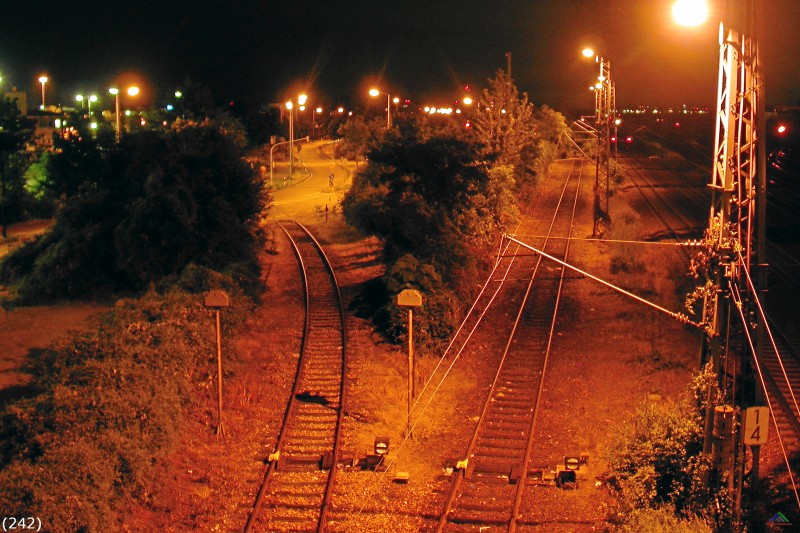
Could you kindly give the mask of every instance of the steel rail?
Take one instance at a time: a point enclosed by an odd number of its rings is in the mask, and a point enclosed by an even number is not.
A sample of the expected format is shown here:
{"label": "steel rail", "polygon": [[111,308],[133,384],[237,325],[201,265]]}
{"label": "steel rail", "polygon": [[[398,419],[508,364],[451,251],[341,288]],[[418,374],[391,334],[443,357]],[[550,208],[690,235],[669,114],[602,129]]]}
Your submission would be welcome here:
{"label": "steel rail", "polygon": [[[287,236],[297,257],[303,282],[306,308],[301,348],[294,383],[274,450],[268,459],[266,471],[244,531],[251,531],[271,490],[275,493],[280,483],[278,472],[283,469],[280,464],[293,467],[286,452],[290,440],[296,440],[294,447],[308,447],[313,451],[321,446],[319,441],[332,442],[330,449],[322,454],[317,468],[307,462],[301,464],[298,474],[310,473],[315,478],[321,470],[325,479],[323,484],[317,480],[293,482],[295,486],[301,486],[312,492],[291,495],[282,506],[299,514],[314,514],[312,518],[300,516],[286,518],[293,523],[292,529],[302,522],[313,522],[313,527],[319,532],[324,531],[334,486],[340,449],[342,424],[344,416],[345,380],[347,365],[346,334],[344,309],[340,289],[330,262],[321,246],[308,229],[294,220],[292,231],[283,224],[278,223]],[[313,342],[327,342],[320,335],[332,329],[338,329],[338,347],[334,348],[339,354],[341,363],[336,390],[338,401],[332,401],[325,396],[316,395],[316,391],[309,392],[306,387],[314,381],[312,365],[319,366],[320,354],[309,354],[309,345]],[[332,429],[329,424],[316,432],[332,431],[332,435],[322,437],[307,435],[306,439],[312,441],[304,444],[300,416],[312,417],[321,416],[306,409],[302,414],[304,401],[308,404],[318,404],[324,407],[336,410],[336,419]],[[330,295],[316,295],[318,290],[310,284],[311,268],[326,270],[329,285],[327,289],[334,295],[338,326],[333,326],[316,307],[331,307],[330,302],[325,301]],[[300,246],[310,246],[313,250],[312,254],[303,253]],[[297,502],[305,498],[318,503]],[[277,530],[273,520],[270,524],[270,530]],[[316,351],[323,352],[324,346],[316,346]],[[318,329],[321,333],[315,337],[312,333]],[[320,494],[313,491],[324,486]],[[330,376],[316,379],[331,380]],[[279,507],[277,503],[273,502],[273,507]],[[317,423],[325,426],[325,421]],[[311,510],[316,506],[318,511]]]}
{"label": "steel rail", "polygon": [[[513,442],[520,439],[512,436],[507,437],[503,433],[512,433],[502,429],[495,431],[494,435],[487,428],[493,416],[498,420],[498,427],[505,423],[516,423],[520,418],[529,422],[521,422],[527,426],[528,437],[534,430],[534,418],[541,397],[541,385],[529,407],[524,407],[528,401],[523,398],[522,400],[512,399],[513,385],[510,385],[508,379],[524,381],[526,375],[541,373],[540,381],[544,379],[546,362],[530,361],[533,368],[521,375],[519,370],[512,369],[525,363],[524,355],[512,356],[512,344],[522,327],[523,317],[534,286],[534,281],[542,268],[543,258],[537,256],[533,271],[531,272],[519,307],[500,359],[500,362],[467,450],[467,462],[457,471],[435,531],[442,532],[446,526],[454,521],[467,521],[472,524],[491,525],[506,524],[513,529],[514,517],[520,504],[523,487],[516,487],[509,505],[504,511],[502,502],[486,506],[484,510],[469,502],[463,503],[467,510],[476,513],[484,512],[484,518],[474,517],[472,519],[454,517],[458,499],[463,493],[462,486],[466,479],[471,479],[481,454],[479,451],[479,443],[484,436],[486,441],[483,453],[487,463],[490,463],[492,455],[486,455],[491,449],[501,449],[504,447],[513,447]],[[524,444],[514,452],[508,451],[509,461],[524,480],[527,475],[527,465],[534,440],[530,438],[525,439]],[[514,415],[505,415],[505,419],[501,413],[492,413],[493,408],[503,410],[496,407],[505,401],[506,408],[513,413],[516,410],[522,411],[514,422]],[[568,176],[557,202],[560,207],[571,179]],[[559,209],[556,209],[548,233],[553,234]],[[552,336],[556,310],[548,325],[548,334]],[[492,440],[507,439],[507,443],[494,445]],[[574,217],[574,206],[568,222],[571,229]],[[522,459],[513,459],[514,453],[522,455]],[[537,301],[537,305],[544,307],[543,301]],[[575,194],[577,199],[578,186],[575,187]],[[549,352],[550,340],[547,341]],[[513,351],[519,354],[518,348]],[[512,474],[508,472],[509,479]]]}

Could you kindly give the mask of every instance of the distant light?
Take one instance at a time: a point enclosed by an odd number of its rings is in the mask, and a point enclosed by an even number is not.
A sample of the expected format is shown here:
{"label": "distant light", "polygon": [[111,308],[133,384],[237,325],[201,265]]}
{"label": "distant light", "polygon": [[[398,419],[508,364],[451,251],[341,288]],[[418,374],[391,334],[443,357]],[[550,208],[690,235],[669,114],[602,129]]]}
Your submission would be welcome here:
{"label": "distant light", "polygon": [[62,123],[61,119],[55,119],[54,124],[56,129],[57,128],[61,128],[62,124]]}
{"label": "distant light", "polygon": [[591,58],[595,56],[595,53],[593,49],[589,48],[586,48],[582,50],[582,55],[587,58]]}
{"label": "distant light", "polygon": [[181,91],[175,91],[174,95],[175,95],[176,98],[180,98],[184,95],[183,94]]}
{"label": "distant light", "polygon": [[173,111],[174,108],[172,104],[168,104],[166,107],[166,110],[169,111]]}
{"label": "distant light", "polygon": [[787,132],[788,128],[783,124],[782,124],[777,127],[777,133],[781,135],[785,134]]}
{"label": "distant light", "polygon": [[48,81],[48,77],[43,75],[38,78],[38,81],[43,84],[47,82]]}
{"label": "distant light", "polygon": [[292,110],[294,106],[293,102],[290,100],[285,103],[286,108],[290,110]]}
{"label": "distant light", "polygon": [[90,123],[90,129],[96,130],[98,126],[99,125],[95,122],[91,122],[93,123]]}
{"label": "distant light", "polygon": [[344,108],[340,106],[337,109],[337,113],[342,113],[344,112]]}
{"label": "distant light", "polygon": [[113,95],[117,95],[119,92],[120,91],[116,88],[109,88],[109,93]]}
{"label": "distant light", "polygon": [[130,96],[135,96],[139,94],[140,90],[137,86],[132,86],[127,89],[127,94]]}
{"label": "distant light", "polygon": [[375,97],[379,95],[380,93],[379,89],[373,88],[369,90],[369,95]]}
{"label": "distant light", "polygon": [[315,110],[316,113],[321,113],[323,112],[323,108],[321,107],[317,107]]}
{"label": "distant light", "polygon": [[690,27],[699,25],[705,22],[708,17],[708,6],[704,0],[678,0],[673,6],[672,11],[675,21],[680,25]]}
{"label": "distant light", "polygon": [[398,104],[399,104],[400,99],[398,97],[394,97],[392,100],[393,103],[397,105]]}
{"label": "distant light", "polygon": [[300,106],[304,106],[307,101],[308,96],[307,95],[303,93],[298,96],[298,103]]}
{"label": "distant light", "polygon": [[472,105],[473,101],[473,100],[471,97],[467,96],[465,96],[462,101],[463,101],[464,105]]}

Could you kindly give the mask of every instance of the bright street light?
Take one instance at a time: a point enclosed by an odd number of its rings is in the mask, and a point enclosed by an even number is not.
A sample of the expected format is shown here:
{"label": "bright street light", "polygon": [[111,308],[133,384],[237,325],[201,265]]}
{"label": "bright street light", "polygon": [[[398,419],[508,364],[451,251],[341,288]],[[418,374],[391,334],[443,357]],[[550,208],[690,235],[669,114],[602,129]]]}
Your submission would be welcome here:
{"label": "bright street light", "polygon": [[[292,179],[293,175],[293,158],[294,130],[294,103],[291,99],[284,104],[289,111],[289,179]],[[297,96],[297,103],[301,111],[304,110],[308,97],[304,92]]]}
{"label": "bright street light", "polygon": [[391,97],[388,93],[384,93],[380,91],[376,88],[369,89],[369,96],[376,97],[382,94],[385,94],[387,98],[387,129],[391,129]]}
{"label": "bright street light", "polygon": [[[109,88],[109,93],[115,96],[115,103],[116,125],[116,132],[117,142],[119,142],[121,138],[121,125],[120,102],[120,92],[118,88],[114,87]],[[135,86],[130,86],[126,91],[129,96],[135,96],[139,94],[139,88]]]}
{"label": "bright street light", "polygon": [[42,100],[41,109],[44,110],[45,108],[45,85],[48,81],[48,77],[43,75],[38,78],[38,80],[41,84],[42,88],[41,92],[42,96]]}
{"label": "bright street light", "polygon": [[708,17],[708,4],[703,0],[678,0],[673,6],[672,11],[674,18],[679,25],[690,27],[697,26],[705,22]]}

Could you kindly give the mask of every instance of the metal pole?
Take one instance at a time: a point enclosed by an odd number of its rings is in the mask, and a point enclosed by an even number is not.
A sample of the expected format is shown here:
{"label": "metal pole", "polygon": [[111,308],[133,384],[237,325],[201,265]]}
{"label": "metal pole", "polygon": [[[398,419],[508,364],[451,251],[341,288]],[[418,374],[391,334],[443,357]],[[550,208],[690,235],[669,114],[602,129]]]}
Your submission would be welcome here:
{"label": "metal pole", "polygon": [[408,312],[408,370],[408,405],[407,428],[407,434],[408,438],[412,438],[411,423],[411,413],[413,400],[415,395],[414,386],[414,366],[413,343],[413,309],[409,307]]}
{"label": "metal pole", "polygon": [[292,106],[289,111],[290,111],[290,116],[289,133],[290,137],[289,144],[289,178],[291,181],[293,174],[293,152],[294,130],[294,106]]}
{"label": "metal pole", "polygon": [[[760,55],[759,42],[761,21],[758,16],[755,2],[750,2],[748,13],[752,30],[753,46],[755,50],[754,68],[757,76],[755,89],[756,95],[756,124],[757,146],[756,150],[757,162],[757,219],[756,254],[758,265],[756,278],[758,297],[765,296],[767,291],[768,267],[766,256],[766,209],[767,205],[766,194],[767,185],[766,168],[766,110],[764,70],[760,62]],[[756,341],[756,357],[761,358],[765,351],[765,326],[762,316],[759,312],[757,316]],[[759,483],[760,446],[752,446],[751,488],[756,488]],[[756,385],[755,392],[755,405],[764,405],[763,390]]]}
{"label": "metal pole", "polygon": [[391,96],[387,92],[387,130],[391,128],[391,124],[390,103]]}
{"label": "metal pole", "polygon": [[222,381],[223,377],[222,368],[221,341],[221,332],[220,309],[215,309],[216,319],[216,332],[217,354],[218,386],[218,424],[216,432],[217,435],[224,435],[223,421],[222,416]]}
{"label": "metal pole", "polygon": [[116,124],[117,142],[121,141],[121,128],[120,105],[120,95],[118,91],[115,97]]}

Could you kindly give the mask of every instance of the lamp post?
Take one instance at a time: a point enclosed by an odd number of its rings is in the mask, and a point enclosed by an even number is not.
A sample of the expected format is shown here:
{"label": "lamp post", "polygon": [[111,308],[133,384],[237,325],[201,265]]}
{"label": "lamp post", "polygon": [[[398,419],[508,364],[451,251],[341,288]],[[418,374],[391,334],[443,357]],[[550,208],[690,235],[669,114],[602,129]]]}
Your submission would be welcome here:
{"label": "lamp post", "polygon": [[87,99],[87,103],[88,113],[90,115],[92,114],[91,107],[92,103],[97,101],[98,100],[98,96],[93,94],[94,95],[90,95]]}
{"label": "lamp post", "polygon": [[[293,176],[294,158],[293,154],[294,134],[294,109],[295,105],[293,100],[289,99],[285,105],[289,112],[289,179],[291,180]],[[308,96],[302,92],[297,98],[297,103],[300,107],[305,106]]]}
{"label": "lamp post", "polygon": [[391,98],[390,94],[380,91],[376,88],[369,89],[369,96],[376,97],[383,94],[387,97],[387,129],[391,129]]}
{"label": "lamp post", "polygon": [[[119,88],[113,87],[109,89],[109,93],[115,96],[115,104],[116,126],[116,134],[117,142],[119,142],[121,138],[121,124],[120,101],[120,93]],[[139,88],[135,86],[130,86],[126,91],[129,96],[135,96],[139,94]]]}
{"label": "lamp post", "polygon": [[41,84],[41,94],[42,100],[41,109],[44,110],[45,108],[45,86],[48,81],[48,77],[44,75],[43,75],[38,78],[38,80]]}
{"label": "lamp post", "polygon": [[[609,194],[610,168],[610,123],[615,113],[615,90],[611,75],[611,63],[588,47],[582,51],[583,56],[589,58],[594,57],[595,61],[599,66],[599,75],[593,88],[595,95],[595,123],[597,139],[595,196],[595,212],[593,232],[593,237],[602,237],[605,227],[610,221],[608,204]],[[600,179],[600,162],[605,161],[605,180]]]}
{"label": "lamp post", "polygon": [[316,116],[317,114],[321,114],[323,112],[323,108],[321,106],[317,106],[312,113],[312,126],[311,137],[312,139],[316,139],[316,130],[317,126],[316,121]]}
{"label": "lamp post", "polygon": [[[755,346],[751,348],[754,361],[759,361],[764,353],[767,331],[764,314],[756,309],[767,285],[766,234],[766,131],[765,86],[757,38],[758,31],[757,2],[753,1],[729,2],[729,12],[719,29],[720,52],[713,173],[711,187],[713,194],[709,228],[719,225],[719,235],[712,247],[712,252],[720,256],[719,264],[729,264],[725,272],[713,272],[716,296],[706,302],[709,333],[704,341],[701,363],[710,358],[720,380],[726,371],[720,368],[717,354],[728,351],[720,342],[726,322],[745,313],[755,316]],[[673,15],[677,23],[686,26],[696,26],[706,21],[708,14],[707,2],[696,0],[679,0],[673,4]],[[703,453],[724,466],[737,462],[726,451],[710,428],[717,423],[711,414],[712,406],[708,404]],[[744,461],[743,457],[728,476],[729,488],[736,487],[736,502],[740,502],[744,475]],[[759,480],[760,444],[744,442],[752,446],[750,488],[757,487]],[[765,404],[762,388],[756,385],[752,391],[753,402],[756,406]],[[755,273],[755,291],[750,290],[745,274]],[[744,25],[744,33],[724,27],[728,25]],[[747,299],[736,301],[736,292],[747,295]],[[744,351],[740,355],[744,369],[747,355]],[[799,507],[800,500],[795,489],[795,498]],[[741,508],[737,503],[735,507],[738,516]],[[715,411],[728,406],[715,406]]]}

